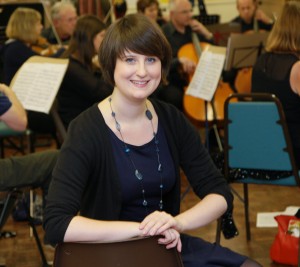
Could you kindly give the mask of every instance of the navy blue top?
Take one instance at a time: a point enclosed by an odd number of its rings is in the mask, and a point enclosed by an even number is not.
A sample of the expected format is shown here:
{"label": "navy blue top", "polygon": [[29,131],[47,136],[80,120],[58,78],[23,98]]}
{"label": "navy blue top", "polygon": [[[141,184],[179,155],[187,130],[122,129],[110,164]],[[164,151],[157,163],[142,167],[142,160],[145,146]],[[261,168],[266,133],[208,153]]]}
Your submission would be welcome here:
{"label": "navy blue top", "polygon": [[6,96],[1,93],[0,94],[0,116],[2,116],[12,105],[12,104],[7,96]]}
{"label": "navy blue top", "polygon": [[[117,163],[117,170],[121,180],[122,200],[122,206],[120,219],[126,221],[142,221],[147,215],[156,210],[159,210],[159,203],[161,199],[161,191],[160,187],[161,181],[161,177],[158,171],[158,162],[154,137],[150,142],[140,146],[136,146],[127,144],[128,148],[130,148],[130,158],[124,149],[124,144],[110,129],[110,133],[114,156]],[[169,192],[175,185],[175,168],[163,129],[159,124],[156,138],[160,142],[158,143],[160,161],[162,165],[162,173],[163,195]],[[136,167],[143,176],[142,183],[135,177],[135,169],[130,160],[131,159]],[[142,185],[145,191],[145,199],[148,203],[147,207],[143,206]],[[152,130],[149,123],[149,131]],[[124,140],[126,143],[126,136]]]}

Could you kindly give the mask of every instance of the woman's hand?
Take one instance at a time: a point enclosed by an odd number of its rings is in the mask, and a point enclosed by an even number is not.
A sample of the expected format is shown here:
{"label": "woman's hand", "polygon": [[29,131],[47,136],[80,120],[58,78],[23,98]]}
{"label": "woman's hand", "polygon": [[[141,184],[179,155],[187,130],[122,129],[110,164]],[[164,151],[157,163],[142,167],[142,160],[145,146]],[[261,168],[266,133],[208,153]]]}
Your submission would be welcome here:
{"label": "woman's hand", "polygon": [[178,220],[177,220],[172,216],[168,213],[159,211],[155,211],[147,216],[141,223],[139,229],[142,231],[143,235],[147,236],[150,235],[150,236],[159,235],[169,229],[174,229],[179,232],[180,232],[182,227],[181,226]]}
{"label": "woman's hand", "polygon": [[176,247],[179,252],[181,252],[182,246],[182,245],[179,232],[174,229],[169,229],[160,234],[164,237],[162,237],[158,239],[159,244],[166,245],[166,248],[169,249],[175,247]]}

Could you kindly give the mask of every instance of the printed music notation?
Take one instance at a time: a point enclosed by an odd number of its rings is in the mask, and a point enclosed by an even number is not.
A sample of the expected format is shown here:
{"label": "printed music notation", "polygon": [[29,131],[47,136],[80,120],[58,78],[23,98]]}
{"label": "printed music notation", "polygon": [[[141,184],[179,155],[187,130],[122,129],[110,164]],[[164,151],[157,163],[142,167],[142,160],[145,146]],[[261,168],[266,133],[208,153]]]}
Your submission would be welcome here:
{"label": "printed music notation", "polygon": [[226,48],[224,47],[209,46],[209,48],[201,53],[201,57],[197,65],[195,72],[186,92],[187,95],[189,95],[206,100],[207,101],[211,101],[217,88],[220,79],[224,64],[225,60]]}
{"label": "printed music notation", "polygon": [[44,57],[34,56],[25,62],[15,76],[11,84],[11,87],[26,110],[36,111],[38,112],[49,113],[58,91],[66,71],[68,64],[68,60],[64,59],[48,58]]}

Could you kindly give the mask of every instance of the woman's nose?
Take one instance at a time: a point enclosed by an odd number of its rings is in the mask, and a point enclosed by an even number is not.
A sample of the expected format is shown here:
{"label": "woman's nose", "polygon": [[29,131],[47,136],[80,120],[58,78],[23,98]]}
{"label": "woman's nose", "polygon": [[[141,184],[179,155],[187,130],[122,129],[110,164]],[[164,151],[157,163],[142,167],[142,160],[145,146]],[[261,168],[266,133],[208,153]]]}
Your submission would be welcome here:
{"label": "woman's nose", "polygon": [[142,77],[146,75],[146,70],[145,65],[144,63],[140,63],[138,64],[137,65],[137,72],[136,70],[137,75],[142,76]]}

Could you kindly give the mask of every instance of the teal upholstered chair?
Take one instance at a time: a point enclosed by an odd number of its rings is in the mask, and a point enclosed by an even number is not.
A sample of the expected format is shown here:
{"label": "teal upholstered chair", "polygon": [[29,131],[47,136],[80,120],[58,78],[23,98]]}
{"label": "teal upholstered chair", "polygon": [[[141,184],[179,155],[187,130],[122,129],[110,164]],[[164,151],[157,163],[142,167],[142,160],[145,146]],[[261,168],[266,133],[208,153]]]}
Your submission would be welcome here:
{"label": "teal upholstered chair", "polygon": [[[297,168],[293,154],[291,142],[282,105],[276,96],[269,94],[253,93],[251,94],[233,94],[225,101],[224,150],[224,174],[230,183],[239,183],[243,184],[244,194],[241,198],[244,203],[247,241],[251,239],[249,216],[248,184],[264,184],[284,186],[300,186],[299,170]],[[234,169],[238,175],[235,180],[231,178]],[[220,227],[218,233],[220,236]]]}

